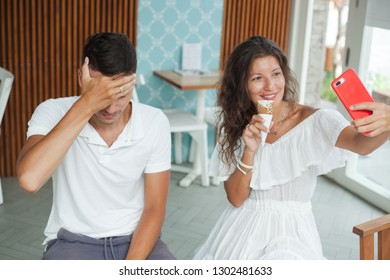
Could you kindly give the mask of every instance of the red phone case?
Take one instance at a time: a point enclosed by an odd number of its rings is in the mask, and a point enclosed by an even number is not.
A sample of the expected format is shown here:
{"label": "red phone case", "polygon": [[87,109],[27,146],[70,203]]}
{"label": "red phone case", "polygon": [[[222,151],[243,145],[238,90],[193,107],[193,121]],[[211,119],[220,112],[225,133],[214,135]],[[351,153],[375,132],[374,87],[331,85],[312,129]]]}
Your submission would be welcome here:
{"label": "red phone case", "polygon": [[371,115],[373,111],[365,110],[359,110],[353,111],[349,109],[351,105],[364,102],[374,102],[373,98],[370,95],[358,76],[355,71],[351,67],[339,76],[339,77],[332,81],[331,85],[336,94],[352,118],[353,119],[359,119]]}

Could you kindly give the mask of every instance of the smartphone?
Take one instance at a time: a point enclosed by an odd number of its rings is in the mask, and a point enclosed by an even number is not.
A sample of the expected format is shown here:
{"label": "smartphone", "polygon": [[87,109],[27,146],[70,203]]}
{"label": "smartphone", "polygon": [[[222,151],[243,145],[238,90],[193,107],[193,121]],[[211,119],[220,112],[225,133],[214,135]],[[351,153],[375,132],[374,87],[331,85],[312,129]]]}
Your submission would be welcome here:
{"label": "smartphone", "polygon": [[353,120],[358,119],[371,115],[373,111],[365,110],[355,110],[353,111],[349,109],[351,105],[364,102],[374,102],[373,98],[372,98],[356,73],[351,67],[344,72],[337,78],[332,81],[331,86]]}

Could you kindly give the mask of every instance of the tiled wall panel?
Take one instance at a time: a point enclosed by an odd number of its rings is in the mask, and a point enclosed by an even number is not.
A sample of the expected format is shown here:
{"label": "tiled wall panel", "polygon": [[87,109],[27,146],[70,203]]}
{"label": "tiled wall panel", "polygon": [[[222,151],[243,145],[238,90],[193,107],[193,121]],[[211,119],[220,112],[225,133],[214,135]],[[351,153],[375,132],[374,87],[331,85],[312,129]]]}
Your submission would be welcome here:
{"label": "tiled wall panel", "polygon": [[[138,72],[145,76],[146,84],[138,87],[139,101],[162,109],[171,108],[180,108],[194,113],[196,105],[196,91],[181,91],[152,75],[154,70],[170,70],[180,68],[181,62],[182,44],[187,43],[202,43],[202,59],[201,63],[203,69],[218,69],[221,45],[223,5],[223,0],[139,0],[137,49],[138,61]],[[183,159],[188,160],[190,139],[189,135],[183,135]],[[216,95],[216,90],[207,90],[206,105],[211,106],[215,105]],[[214,145],[214,132],[211,126],[208,132],[210,154]]]}

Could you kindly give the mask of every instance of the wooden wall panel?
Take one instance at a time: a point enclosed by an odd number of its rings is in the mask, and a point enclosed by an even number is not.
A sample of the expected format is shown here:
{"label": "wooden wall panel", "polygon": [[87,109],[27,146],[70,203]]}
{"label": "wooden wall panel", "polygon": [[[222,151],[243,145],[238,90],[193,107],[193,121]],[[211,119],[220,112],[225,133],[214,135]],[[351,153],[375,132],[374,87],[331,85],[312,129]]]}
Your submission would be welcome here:
{"label": "wooden wall panel", "polygon": [[220,69],[223,69],[227,58],[237,44],[243,41],[247,38],[254,35],[259,35],[264,36],[276,42],[286,54],[287,50],[290,19],[291,0],[224,0],[224,9],[222,33],[222,39],[220,59]]}
{"label": "wooden wall panel", "polygon": [[88,35],[102,31],[126,33],[135,46],[136,45],[137,13],[138,0],[0,0],[0,66],[9,70],[15,77],[13,86],[2,124],[0,142],[0,177],[16,176],[16,162],[17,156],[25,140],[28,121],[37,105],[48,98],[76,95],[78,91],[77,74],[77,69],[81,64],[81,53],[84,42]]}

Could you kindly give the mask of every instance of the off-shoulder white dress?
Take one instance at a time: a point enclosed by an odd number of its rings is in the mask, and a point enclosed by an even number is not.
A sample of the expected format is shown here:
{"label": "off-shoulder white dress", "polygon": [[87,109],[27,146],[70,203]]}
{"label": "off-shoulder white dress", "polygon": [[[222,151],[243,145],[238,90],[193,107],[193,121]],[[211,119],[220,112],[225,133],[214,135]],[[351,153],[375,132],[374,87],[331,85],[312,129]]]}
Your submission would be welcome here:
{"label": "off-shoulder white dress", "polygon": [[[339,134],[349,123],[341,114],[334,110],[323,109],[318,110],[272,144],[266,143],[263,148],[260,147],[255,157],[254,171],[250,185],[252,189],[249,197],[240,208],[229,205],[222,214],[204,244],[196,250],[194,259],[320,259],[324,259],[321,243],[312,211],[311,200],[316,184],[316,177],[342,166],[352,153],[335,147]],[[218,156],[218,144],[213,153],[210,164],[210,175],[219,177],[222,181],[226,180],[235,169],[233,163],[229,166],[221,162]],[[244,144],[241,139],[241,148],[236,154],[237,158],[241,158]]]}

